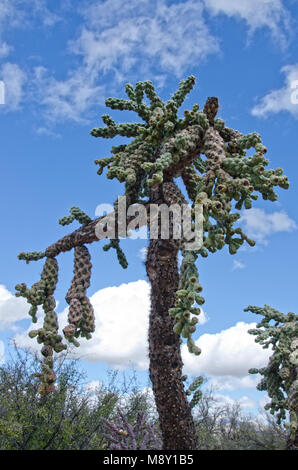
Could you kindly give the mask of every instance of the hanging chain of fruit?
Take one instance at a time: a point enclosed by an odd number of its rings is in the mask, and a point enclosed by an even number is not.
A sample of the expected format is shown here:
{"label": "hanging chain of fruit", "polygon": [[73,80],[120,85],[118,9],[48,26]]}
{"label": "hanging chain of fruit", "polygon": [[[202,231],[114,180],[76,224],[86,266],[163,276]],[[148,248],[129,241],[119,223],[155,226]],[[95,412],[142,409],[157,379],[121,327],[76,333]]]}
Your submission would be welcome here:
{"label": "hanging chain of fruit", "polygon": [[90,340],[91,334],[95,330],[94,315],[94,311],[89,299],[86,295],[86,291],[90,284],[91,270],[92,266],[89,252],[85,245],[74,248],[74,275],[71,286],[66,295],[66,300],[69,305],[68,318],[69,323],[63,330],[64,336],[76,346],[79,346],[79,342],[75,339],[80,336]]}

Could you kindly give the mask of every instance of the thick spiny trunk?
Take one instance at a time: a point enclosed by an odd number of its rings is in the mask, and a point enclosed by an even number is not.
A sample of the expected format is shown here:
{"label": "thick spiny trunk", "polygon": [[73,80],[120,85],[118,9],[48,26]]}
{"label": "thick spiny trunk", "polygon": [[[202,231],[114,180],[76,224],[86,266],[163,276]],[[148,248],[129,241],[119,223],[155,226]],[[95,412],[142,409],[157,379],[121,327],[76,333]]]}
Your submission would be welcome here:
{"label": "thick spiny trunk", "polygon": [[[178,287],[178,266],[177,262],[178,240],[151,240],[148,250],[146,266],[147,272],[151,285],[151,307],[149,325],[149,341],[150,375],[162,433],[164,449],[171,450],[193,450],[197,448],[197,438],[194,423],[182,380],[182,360],[180,350],[180,338],[173,330],[174,323],[167,310],[174,305],[176,291]],[[162,199],[155,197],[155,203],[162,203]]]}

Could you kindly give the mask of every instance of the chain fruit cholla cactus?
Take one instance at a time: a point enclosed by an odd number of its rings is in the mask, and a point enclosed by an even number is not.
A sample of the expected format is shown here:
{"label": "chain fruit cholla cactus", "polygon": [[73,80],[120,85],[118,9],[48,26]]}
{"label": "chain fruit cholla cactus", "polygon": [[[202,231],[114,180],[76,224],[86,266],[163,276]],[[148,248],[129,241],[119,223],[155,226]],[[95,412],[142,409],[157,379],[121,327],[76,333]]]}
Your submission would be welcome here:
{"label": "chain fruit cholla cactus", "polygon": [[[193,230],[196,228],[196,208],[199,203],[203,209],[203,244],[200,249],[194,250],[187,248],[184,233],[179,240],[174,234],[173,212],[169,211],[169,235],[166,240],[161,235],[161,222],[160,211],[157,217],[159,233],[157,237],[151,236],[147,252],[146,269],[151,286],[151,307],[149,319],[149,347],[150,373],[165,449],[197,449],[197,438],[190,405],[183,382],[181,350],[181,338],[185,338],[189,352],[196,355],[200,355],[200,349],[196,346],[192,336],[196,329],[200,307],[204,303],[196,262],[199,257],[205,257],[228,245],[230,254],[235,254],[244,241],[253,247],[254,243],[236,224],[242,207],[249,209],[260,193],[264,200],[276,201],[277,197],[273,189],[275,185],[287,189],[289,184],[281,169],[267,169],[266,149],[257,133],[245,135],[226,126],[224,121],[216,117],[219,106],[217,97],[208,98],[201,112],[197,103],[189,110],[185,110],[183,118],[178,116],[178,111],[195,82],[195,77],[191,76],[181,82],[177,90],[166,103],[158,96],[152,83],[148,81],[125,85],[128,99],[108,98],[105,105],[116,110],[128,110],[136,113],[142,122],[117,124],[107,113],[102,116],[105,127],[95,128],[90,132],[95,137],[112,138],[118,135],[131,138],[129,143],[112,147],[110,156],[95,161],[100,175],[106,167],[106,177],[125,183],[125,194],[127,206],[141,202],[146,208],[147,218],[143,224],[147,224],[151,235],[151,207],[174,206],[182,208],[190,200]],[[69,324],[64,330],[64,337],[78,346],[77,336],[89,338],[94,328],[94,320],[92,308],[86,297],[86,290],[89,285],[91,268],[90,259],[86,245],[105,237],[98,235],[96,228],[102,218],[93,220],[77,207],[70,209],[70,215],[60,219],[60,224],[65,225],[77,220],[82,226],[51,245],[43,252],[20,253],[19,258],[28,262],[46,257],[46,263],[56,264],[56,258],[60,253],[74,249],[75,258],[74,279],[66,297],[69,306]],[[28,289],[24,284],[17,286],[18,295],[23,295],[32,306],[30,313],[34,322],[37,305],[43,305],[47,320],[38,338],[50,352],[45,355],[45,367],[52,368],[52,348],[56,351],[63,348],[54,319],[53,282],[48,274],[44,274],[40,282]],[[114,204],[115,233],[104,249],[114,248],[122,268],[127,268],[127,260],[120,247],[119,216],[119,198]],[[179,190],[175,178],[180,178],[186,190],[186,196]],[[180,250],[183,260],[179,273],[177,259]],[[247,157],[246,150],[255,148],[255,153]],[[126,214],[126,227],[134,218]],[[197,392],[195,401],[200,398]],[[46,384],[45,391],[50,390]]]}
{"label": "chain fruit cholla cactus", "polygon": [[255,340],[265,348],[272,348],[273,354],[270,356],[268,365],[260,369],[250,369],[248,373],[255,374],[260,373],[263,377],[256,389],[267,392],[271,400],[265,407],[272,414],[276,414],[278,423],[279,424],[286,419],[286,412],[288,412],[290,421],[288,447],[290,449],[298,449],[298,323],[297,325],[298,316],[291,312],[286,315],[267,305],[263,307],[249,306],[244,310],[264,316],[254,329],[247,330],[249,333],[256,336]]}

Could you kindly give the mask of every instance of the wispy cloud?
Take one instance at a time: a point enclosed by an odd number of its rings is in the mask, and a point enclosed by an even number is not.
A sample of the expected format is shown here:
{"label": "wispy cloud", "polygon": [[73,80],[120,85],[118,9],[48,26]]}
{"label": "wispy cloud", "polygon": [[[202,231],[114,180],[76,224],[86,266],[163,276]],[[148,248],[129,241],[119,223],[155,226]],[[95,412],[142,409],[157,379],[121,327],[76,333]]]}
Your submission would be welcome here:
{"label": "wispy cloud", "polygon": [[61,134],[57,133],[46,127],[37,127],[35,131],[37,135],[42,136],[46,136],[57,139],[59,139],[63,136]]}
{"label": "wispy cloud", "polygon": [[47,6],[47,0],[1,0],[0,5],[0,57],[8,54],[12,51],[13,47],[4,41],[3,37],[7,31],[16,28],[24,29],[33,27],[33,24],[40,26],[52,27],[59,21],[61,21],[61,17],[57,14],[51,11]]}
{"label": "wispy cloud", "polygon": [[7,57],[10,53],[12,51],[13,47],[9,45],[5,42],[1,42],[3,43],[0,43],[0,58],[2,58]]}
{"label": "wispy cloud", "polygon": [[245,264],[240,261],[236,260],[233,260],[233,265],[232,270],[243,269],[246,267]]}
{"label": "wispy cloud", "polygon": [[[62,20],[61,16],[55,12],[49,9],[47,3],[51,4],[51,2],[47,2],[47,0],[31,0],[32,8],[31,6],[32,10],[31,11],[33,10],[35,16],[41,18],[42,22],[44,26],[51,27],[55,25]],[[26,0],[25,2],[27,6],[27,8],[30,1]]]}
{"label": "wispy cloud", "polygon": [[78,69],[72,73],[64,80],[58,80],[51,76],[47,69],[43,67],[37,67],[34,72],[34,76],[32,80],[33,90],[32,97],[35,101],[43,110],[45,120],[54,123],[67,120],[82,123],[89,122],[86,118],[86,111],[93,106],[104,103],[104,87],[96,84],[97,77],[93,74],[89,74],[86,69],[82,68]]}
{"label": "wispy cloud", "polygon": [[[4,39],[7,32],[14,28],[25,29],[36,27],[52,27],[61,19],[57,14],[49,10],[46,0],[1,0],[0,5],[0,58],[7,58],[15,48]],[[1,107],[1,111],[7,112],[19,110],[25,94],[25,87],[28,76],[28,74],[20,64],[11,61],[3,64],[0,70],[0,79],[5,83],[5,105]]]}
{"label": "wispy cloud", "polygon": [[287,111],[297,118],[298,118],[298,64],[284,66],[280,71],[285,74],[285,84],[279,89],[273,90],[266,94],[253,108],[251,112],[255,116],[264,117],[270,114],[277,113],[283,111]]}
{"label": "wispy cloud", "polygon": [[[57,79],[55,72],[44,67],[39,67],[30,73],[30,85],[27,89],[31,102],[39,106],[47,125],[65,121],[86,123],[91,110],[103,104],[106,93],[104,77],[109,79],[110,94],[112,84],[115,89],[125,81],[132,81],[150,79],[163,86],[169,73],[181,78],[192,71],[193,63],[197,65],[211,55],[220,52],[219,40],[210,30],[205,18],[206,10],[214,15],[223,14],[245,20],[251,33],[262,26],[268,28],[274,36],[285,40],[289,27],[289,15],[281,0],[245,0],[241,1],[209,0],[200,1],[188,0],[175,3],[164,0],[133,0],[129,3],[118,0],[107,0],[100,2],[92,1],[85,3],[83,7],[77,7],[82,20],[74,38],[69,38],[66,48],[69,54],[77,58],[77,67],[68,70],[65,77]],[[61,8],[50,9],[47,0],[2,0],[0,7],[0,56],[6,57],[12,49],[8,43],[1,39],[1,31],[6,30],[6,23],[13,27],[31,27],[37,21],[44,27],[50,27],[63,20]],[[254,113],[264,113],[271,109],[272,95],[254,109]],[[18,109],[18,105],[13,105],[9,110]]]}
{"label": "wispy cloud", "polygon": [[177,76],[181,76],[193,63],[202,60],[210,54],[219,51],[218,41],[210,32],[203,17],[203,6],[200,2],[189,0],[178,3],[172,3],[160,0],[135,0],[124,3],[120,0],[107,0],[101,3],[95,2],[82,12],[85,19],[85,23],[78,38],[70,44],[72,52],[82,55],[85,65],[89,68],[104,72],[117,69],[120,74],[142,69],[152,71],[154,65],[164,71],[173,73]]}
{"label": "wispy cloud", "polygon": [[88,111],[99,104],[103,104],[106,93],[103,83],[103,76],[111,75],[110,88],[114,82],[114,88],[128,80],[141,80],[152,79],[162,86],[165,82],[165,74],[173,73],[178,77],[184,76],[194,63],[198,63],[209,55],[219,51],[219,42],[210,32],[203,18],[203,5],[199,2],[189,0],[176,4],[170,4],[162,0],[135,0],[123,3],[119,0],[107,0],[103,3],[91,2],[88,7],[81,10],[83,21],[77,36],[68,42],[68,52],[78,57],[80,61],[78,68],[69,71],[66,79],[58,80],[44,68],[40,68],[36,71],[35,84],[38,90],[38,99],[47,118],[53,122],[68,120],[78,122],[85,122]]}
{"label": "wispy cloud", "polygon": [[61,17],[57,14],[49,9],[47,5],[47,0],[1,0],[0,7],[0,25],[2,30],[8,27],[21,27],[19,28],[30,27],[32,24],[32,20],[37,19],[45,26],[53,26],[59,21],[61,21]]}
{"label": "wispy cloud", "polygon": [[23,97],[24,91],[24,86],[26,82],[27,78],[26,74],[17,64],[8,62],[4,63],[0,70],[0,76],[4,83],[5,87],[5,105],[0,108],[5,112],[14,111],[20,108]]}
{"label": "wispy cloud", "polygon": [[282,46],[286,45],[290,31],[290,15],[285,6],[283,0],[203,0],[206,7],[213,15],[224,14],[230,17],[234,17],[245,21],[249,29],[250,35],[260,28],[268,28],[270,31],[274,39],[278,41]]}
{"label": "wispy cloud", "polygon": [[0,24],[1,30],[7,27],[8,23],[10,24],[10,27],[15,27],[20,25],[24,22],[25,14],[24,10],[21,8],[17,8],[17,2],[12,0],[2,0],[0,4]]}

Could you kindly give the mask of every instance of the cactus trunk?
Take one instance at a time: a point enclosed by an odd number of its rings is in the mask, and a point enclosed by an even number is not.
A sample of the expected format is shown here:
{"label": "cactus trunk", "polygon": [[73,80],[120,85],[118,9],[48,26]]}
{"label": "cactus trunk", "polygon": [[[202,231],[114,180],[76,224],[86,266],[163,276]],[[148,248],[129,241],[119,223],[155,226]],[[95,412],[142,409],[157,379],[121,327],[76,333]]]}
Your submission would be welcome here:
{"label": "cactus trunk", "polygon": [[[173,331],[174,321],[169,315],[168,310],[173,307],[179,280],[177,255],[179,246],[177,239],[161,240],[150,239],[147,257],[146,268],[151,286],[151,308],[149,322],[149,351],[150,365],[149,370],[163,438],[163,449],[170,450],[193,450],[197,448],[197,437],[194,423],[182,380],[182,368],[183,364],[180,349],[180,337]],[[165,201],[152,191],[151,196],[151,202],[160,204]],[[159,190],[159,196],[163,193]]]}

